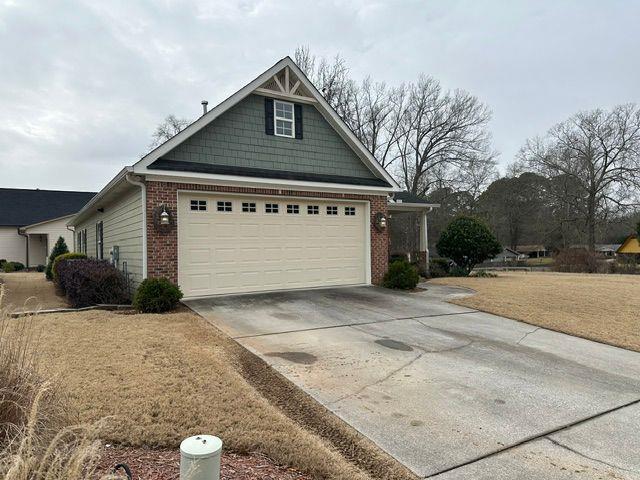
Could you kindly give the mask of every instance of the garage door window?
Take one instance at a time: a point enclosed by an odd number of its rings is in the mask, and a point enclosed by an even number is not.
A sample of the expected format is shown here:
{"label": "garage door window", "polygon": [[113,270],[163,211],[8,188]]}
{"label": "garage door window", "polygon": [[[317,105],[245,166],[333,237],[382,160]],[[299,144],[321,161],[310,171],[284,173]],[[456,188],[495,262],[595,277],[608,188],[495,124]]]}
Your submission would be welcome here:
{"label": "garage door window", "polygon": [[299,214],[299,205],[295,204],[290,204],[288,205],[287,206],[287,213],[290,214]]}
{"label": "garage door window", "polygon": [[193,211],[206,211],[207,209],[207,201],[205,200],[191,200],[190,203],[190,210]]}
{"label": "garage door window", "polygon": [[245,213],[255,213],[256,211],[256,203],[252,202],[243,202],[242,205],[242,212]]}
{"label": "garage door window", "polygon": [[345,215],[348,216],[355,216],[356,212],[356,211],[355,207],[347,206],[345,208]]}
{"label": "garage door window", "polygon": [[326,210],[327,215],[338,215],[338,207],[336,206],[328,206],[327,205]]}
{"label": "garage door window", "polygon": [[217,204],[217,211],[220,212],[232,212],[232,202],[230,201],[218,201]]}
{"label": "garage door window", "polygon": [[315,205],[309,205],[307,208],[307,213],[310,215],[318,215],[319,213],[319,206]]}
{"label": "garage door window", "polygon": [[266,203],[265,206],[265,213],[272,214],[276,214],[279,212],[279,208],[278,204],[268,203]]}

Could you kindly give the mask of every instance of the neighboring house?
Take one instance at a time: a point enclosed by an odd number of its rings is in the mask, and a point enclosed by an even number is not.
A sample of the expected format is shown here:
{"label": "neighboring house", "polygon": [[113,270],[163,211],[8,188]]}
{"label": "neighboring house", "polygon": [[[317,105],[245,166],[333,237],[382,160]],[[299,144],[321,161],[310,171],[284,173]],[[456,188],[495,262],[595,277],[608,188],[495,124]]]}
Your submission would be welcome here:
{"label": "neighboring house", "polygon": [[[621,245],[619,244],[594,244],[594,252],[598,255],[602,257],[611,258],[617,256],[617,251]],[[580,244],[574,244],[569,247],[569,249],[578,249],[587,250],[589,249],[588,245]]]}
{"label": "neighboring house", "polygon": [[640,241],[636,235],[631,235],[626,238],[624,242],[620,245],[616,252],[619,254],[640,254]]}
{"label": "neighboring house", "polygon": [[500,253],[490,260],[490,262],[514,262],[528,258],[528,255],[509,248],[508,247],[504,247],[501,253]]}
{"label": "neighboring house", "polygon": [[516,251],[526,255],[530,258],[542,258],[551,256],[551,252],[543,245],[517,245]]}
{"label": "neighboring house", "polygon": [[[192,124],[112,179],[70,222],[76,232],[76,249],[99,258],[109,258],[128,274],[134,285],[146,277],[165,277],[179,284],[187,297],[271,290],[380,283],[388,267],[388,240],[387,217],[390,193],[400,190],[397,184],[360,142],[290,58],[286,57],[214,108],[204,114]],[[426,212],[430,206],[409,204],[406,208]]]}
{"label": "neighboring house", "polygon": [[28,267],[34,267],[41,264],[45,264],[48,255],[59,237],[64,237],[69,248],[73,249],[73,232],[67,229],[66,225],[72,216],[96,194],[89,192],[17,189],[0,188],[0,259],[19,262]]}

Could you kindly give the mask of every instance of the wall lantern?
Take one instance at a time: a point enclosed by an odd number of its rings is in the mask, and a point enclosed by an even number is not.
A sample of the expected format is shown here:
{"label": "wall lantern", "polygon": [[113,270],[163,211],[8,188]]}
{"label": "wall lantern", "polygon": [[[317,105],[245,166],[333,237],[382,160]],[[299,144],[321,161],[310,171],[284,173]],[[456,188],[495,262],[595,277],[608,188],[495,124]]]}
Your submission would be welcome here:
{"label": "wall lantern", "polygon": [[376,213],[374,221],[374,225],[377,230],[381,232],[385,230],[387,227],[387,220],[386,216],[382,213]]}
{"label": "wall lantern", "polygon": [[170,217],[167,211],[166,212],[166,208],[163,208],[163,210],[161,214],[160,215],[160,225],[161,225],[165,226],[170,225]]}
{"label": "wall lantern", "polygon": [[165,234],[171,231],[175,223],[173,215],[170,208],[163,204],[154,208],[153,213],[153,223],[155,230],[161,234]]}

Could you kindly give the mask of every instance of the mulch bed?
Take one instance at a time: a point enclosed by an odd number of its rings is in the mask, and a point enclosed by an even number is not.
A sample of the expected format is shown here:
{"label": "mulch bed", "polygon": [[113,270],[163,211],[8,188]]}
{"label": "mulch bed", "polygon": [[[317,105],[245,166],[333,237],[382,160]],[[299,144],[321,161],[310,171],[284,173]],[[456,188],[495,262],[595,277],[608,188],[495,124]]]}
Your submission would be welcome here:
{"label": "mulch bed", "polygon": [[[180,453],[178,449],[157,449],[113,446],[108,445],[103,447],[103,451],[98,469],[99,473],[109,474],[117,463],[125,463],[130,467],[132,474],[132,480],[179,480]],[[307,480],[311,478],[293,469],[276,465],[268,458],[260,454],[241,455],[223,452],[221,459],[221,480],[252,480],[256,479],[267,480]],[[119,471],[125,479],[124,472]]]}

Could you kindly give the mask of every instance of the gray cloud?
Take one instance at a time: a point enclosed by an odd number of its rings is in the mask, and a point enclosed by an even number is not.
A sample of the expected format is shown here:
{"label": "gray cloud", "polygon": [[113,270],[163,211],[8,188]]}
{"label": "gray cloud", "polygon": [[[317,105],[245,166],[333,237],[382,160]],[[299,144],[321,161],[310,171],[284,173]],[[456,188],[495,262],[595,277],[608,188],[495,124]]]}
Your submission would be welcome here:
{"label": "gray cloud", "polygon": [[438,77],[446,88],[465,88],[489,104],[494,113],[492,131],[503,165],[511,161],[524,140],[579,110],[638,100],[640,79],[638,19],[640,15],[640,2],[631,1],[438,1],[242,1],[238,2],[126,1],[94,2],[0,0],[0,187],[99,189],[122,167],[133,163],[145,150],[156,124],[170,112],[190,119],[199,115],[201,98],[216,104],[302,43],[317,54],[345,56],[355,77],[371,76],[392,83],[413,80],[422,72]]}

